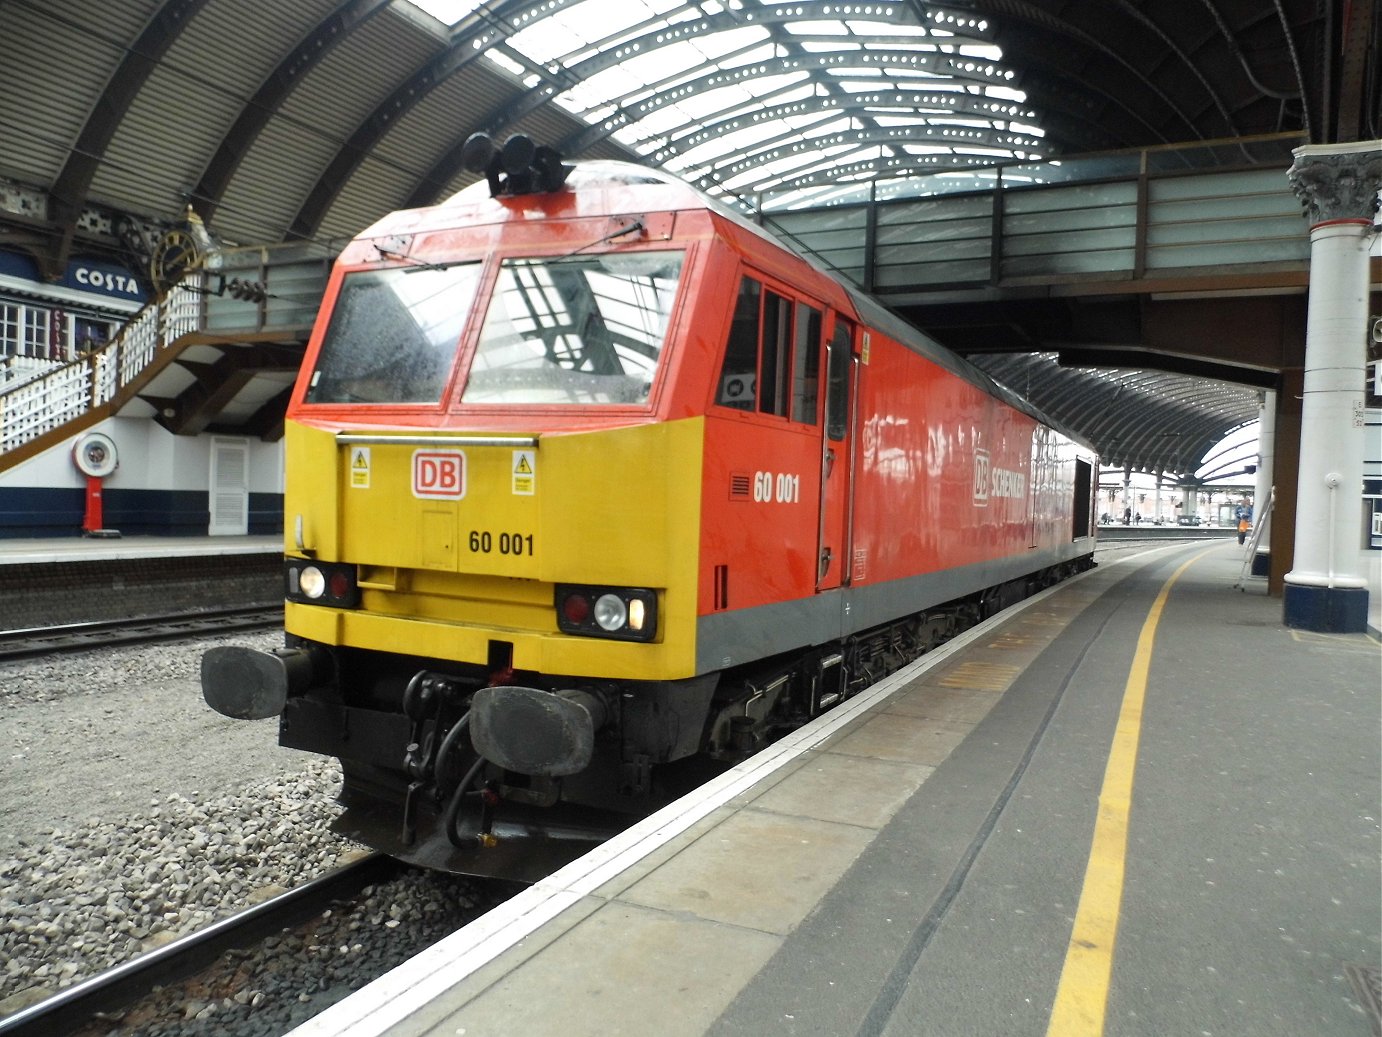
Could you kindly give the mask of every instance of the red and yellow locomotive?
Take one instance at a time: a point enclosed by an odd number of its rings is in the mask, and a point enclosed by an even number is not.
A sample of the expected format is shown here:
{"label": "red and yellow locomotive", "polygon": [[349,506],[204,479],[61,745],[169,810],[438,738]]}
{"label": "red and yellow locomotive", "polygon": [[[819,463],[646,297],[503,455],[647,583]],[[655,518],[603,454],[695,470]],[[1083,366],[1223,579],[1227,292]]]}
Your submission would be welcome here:
{"label": "red and yellow locomotive", "polygon": [[547,151],[481,149],[492,196],[474,187],[433,208],[395,213],[362,234],[339,256],[286,418],[286,648],[274,654],[215,648],[202,661],[206,700],[231,717],[280,716],[281,744],[340,757],[345,773],[339,829],[399,857],[441,869],[535,879],[725,765],[835,704],[986,613],[1092,563],[1094,452],[1001,387],[744,220],[662,173],[616,164],[563,167]]}

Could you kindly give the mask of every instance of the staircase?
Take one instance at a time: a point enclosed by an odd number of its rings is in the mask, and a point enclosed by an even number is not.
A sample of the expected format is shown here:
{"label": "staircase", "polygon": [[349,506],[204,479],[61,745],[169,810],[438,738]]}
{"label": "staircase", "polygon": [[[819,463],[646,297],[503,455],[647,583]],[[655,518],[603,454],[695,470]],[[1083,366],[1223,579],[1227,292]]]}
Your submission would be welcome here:
{"label": "staircase", "polygon": [[[282,245],[226,249],[212,253],[204,267],[189,274],[161,298],[145,306],[102,348],[64,364],[12,363],[0,370],[0,473],[60,443],[128,406],[191,347],[204,346],[223,351],[265,350],[274,354],[279,365],[286,347],[299,360],[321,300],[335,251],[317,243],[291,243]],[[172,409],[164,391],[147,399],[157,415]],[[202,360],[182,363],[192,374],[216,369]],[[212,387],[193,383],[194,395],[205,396]]]}

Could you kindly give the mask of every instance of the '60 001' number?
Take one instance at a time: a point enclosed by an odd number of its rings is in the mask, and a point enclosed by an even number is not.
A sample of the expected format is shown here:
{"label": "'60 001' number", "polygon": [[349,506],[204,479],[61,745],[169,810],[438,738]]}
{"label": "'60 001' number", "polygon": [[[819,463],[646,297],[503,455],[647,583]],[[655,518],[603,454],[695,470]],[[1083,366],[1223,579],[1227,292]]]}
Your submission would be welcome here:
{"label": "'60 001' number", "polygon": [[469,548],[474,553],[491,554],[497,546],[500,555],[532,556],[534,552],[534,540],[531,534],[503,532],[496,535],[488,531],[471,530],[469,534]]}
{"label": "'60 001' number", "polygon": [[800,475],[759,471],[754,474],[753,499],[758,502],[798,503],[800,498]]}

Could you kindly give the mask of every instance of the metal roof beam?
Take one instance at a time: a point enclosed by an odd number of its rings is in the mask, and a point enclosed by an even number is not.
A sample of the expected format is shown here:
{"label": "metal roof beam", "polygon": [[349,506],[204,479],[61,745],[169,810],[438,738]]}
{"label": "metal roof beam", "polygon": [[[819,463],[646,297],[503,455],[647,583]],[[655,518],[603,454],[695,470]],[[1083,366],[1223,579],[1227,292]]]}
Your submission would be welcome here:
{"label": "metal roof beam", "polygon": [[909,155],[850,163],[833,162],[789,179],[775,180],[756,186],[754,190],[780,192],[808,187],[839,184],[851,181],[928,175],[940,172],[967,169],[991,169],[1001,158],[991,154],[939,154],[932,155]]}
{"label": "metal roof beam", "polygon": [[[448,46],[419,68],[376,107],[335,154],[308,194],[285,235],[286,239],[307,239],[313,237],[334,200],[367,155],[371,153],[398,119],[449,77],[481,57],[486,47],[521,30],[532,5],[524,0],[502,0],[492,7],[482,8],[458,23]],[[578,0],[545,0],[543,14],[582,2]]]}
{"label": "metal roof beam", "polygon": [[[1037,112],[1018,103],[959,90],[892,90],[871,93],[867,100],[854,96],[818,96],[782,104],[744,111],[710,123],[696,123],[694,128],[678,136],[671,136],[664,147],[649,157],[654,161],[662,161],[673,154],[688,151],[714,138],[749,128],[762,121],[774,121],[818,111],[824,116],[836,111],[844,113],[867,112],[876,116],[894,114],[900,110],[923,118],[951,116],[986,120],[994,124],[1016,120],[1036,124]],[[794,85],[779,92],[783,93],[800,88]]]}
{"label": "metal roof beam", "polygon": [[[845,130],[799,140],[799,131],[789,131],[759,142],[756,148],[740,152],[705,168],[716,175],[731,176],[745,169],[775,161],[793,153],[843,146],[853,146],[923,144],[950,147],[990,147],[996,152],[1035,150],[1041,146],[1041,138],[1003,130],[982,130],[978,128],[914,123],[909,125]],[[855,116],[855,110],[843,109],[840,115]],[[778,146],[781,141],[794,141],[793,146]]]}
{"label": "metal roof beam", "polygon": [[345,0],[300,41],[265,80],[243,108],[207,165],[192,194],[198,211],[206,223],[210,222],[243,158],[259,135],[303,78],[326,57],[334,46],[343,40],[360,25],[389,5],[393,0]]}
{"label": "metal roof beam", "polygon": [[1153,351],[1133,348],[1106,349],[1102,348],[1062,348],[1059,355],[1062,366],[1108,368],[1112,369],[1134,367],[1145,368],[1192,377],[1226,381],[1259,388],[1276,388],[1280,384],[1278,371],[1234,365],[1205,358],[1166,354]]}
{"label": "metal roof beam", "polygon": [[[1074,40],[1120,68],[1143,86],[1163,110],[1170,112],[1183,123],[1189,135],[1187,139],[1204,138],[1205,134],[1197,132],[1194,120],[1121,53],[1095,35],[1078,27],[1068,20],[1057,16],[1030,0],[976,0],[976,9],[1003,19],[1005,29],[1019,23],[1044,32],[1055,38],[1054,50],[1062,60],[1052,62],[1051,70],[1061,78],[1071,78],[1074,64],[1064,39]],[[1035,55],[1030,48],[1005,46],[1007,31],[1001,31],[995,39],[1007,54],[1021,52],[1029,63],[1036,63]],[[1102,10],[1103,4],[1087,6],[1092,10]],[[1105,92],[1090,94],[1109,100]],[[1163,134],[1158,134],[1164,141],[1168,138]]]}
{"label": "metal roof beam", "polygon": [[[1329,142],[1352,142],[1375,137],[1379,127],[1365,125],[1367,112],[1364,102],[1369,76],[1369,54],[1374,65],[1370,73],[1374,95],[1372,110],[1375,115],[1377,81],[1382,73],[1376,66],[1378,59],[1375,31],[1376,3],[1355,2],[1345,5],[1340,44],[1340,62],[1336,92],[1337,113],[1334,127],[1324,128],[1332,134]],[[1289,43],[1291,39],[1289,28],[1286,33]],[[1308,120],[1308,104],[1304,109]],[[1296,52],[1292,43],[1293,59]]]}
{"label": "metal roof beam", "polygon": [[[867,102],[839,94],[802,98],[778,104],[765,103],[801,90],[805,83],[790,84],[758,98],[756,104],[745,104],[727,113],[725,117],[711,122],[690,121],[665,133],[666,141],[657,151],[647,155],[650,162],[661,163],[718,137],[739,131],[770,120],[779,120],[819,111],[824,116],[834,111],[866,111],[876,115],[894,114],[898,110],[919,114],[923,117],[948,115],[1000,122],[1016,120],[1037,125],[1041,119],[1036,111],[1019,103],[959,89],[946,89],[939,81],[935,88],[923,90],[890,89],[872,94]],[[616,130],[635,121],[625,113],[617,113],[567,140],[562,147],[565,154],[578,155]]]}
{"label": "metal roof beam", "polygon": [[[606,102],[624,107],[635,96],[641,99],[633,104],[635,122],[672,100],[762,76],[833,69],[855,55],[836,53],[803,53],[755,61],[730,69],[724,68],[725,55],[623,96]],[[648,24],[648,37],[616,36],[623,43],[564,69],[567,74],[581,82],[626,60],[698,36],[751,24],[767,26],[800,20],[795,7],[782,9],[793,13],[746,22],[730,11],[695,22],[680,23],[667,30],[660,19]],[[994,62],[954,54],[930,53],[899,49],[893,52],[870,51],[869,67],[921,71],[944,77],[990,85],[1017,86],[1017,73]],[[494,135],[551,101],[558,91],[551,84],[532,88],[521,100],[500,110],[487,120],[487,130]],[[757,41],[737,53],[760,49],[767,41]],[[784,37],[778,44],[793,44],[792,38]],[[649,47],[642,46],[648,38],[654,43]],[[850,37],[832,37],[843,42]]]}
{"label": "metal roof beam", "polygon": [[[208,0],[166,0],[127,51],[116,70],[97,98],[51,189],[52,211],[49,216],[57,226],[58,237],[42,258],[46,276],[58,277],[65,268],[81,213],[86,204],[91,184],[110,144],[138,94],[187,24]],[[37,6],[25,4],[51,17],[52,13]]]}

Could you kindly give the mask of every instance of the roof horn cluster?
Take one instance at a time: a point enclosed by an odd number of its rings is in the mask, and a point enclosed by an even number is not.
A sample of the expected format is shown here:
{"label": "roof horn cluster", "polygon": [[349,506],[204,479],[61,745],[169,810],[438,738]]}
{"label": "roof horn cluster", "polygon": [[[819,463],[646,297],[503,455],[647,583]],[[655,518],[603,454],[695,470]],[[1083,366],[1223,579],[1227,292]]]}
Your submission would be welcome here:
{"label": "roof horn cluster", "polygon": [[554,149],[536,144],[526,135],[517,134],[509,137],[501,147],[485,132],[477,132],[468,137],[462,148],[462,164],[468,171],[484,174],[488,180],[491,197],[555,191],[561,187],[574,167],[563,164],[561,155]]}

